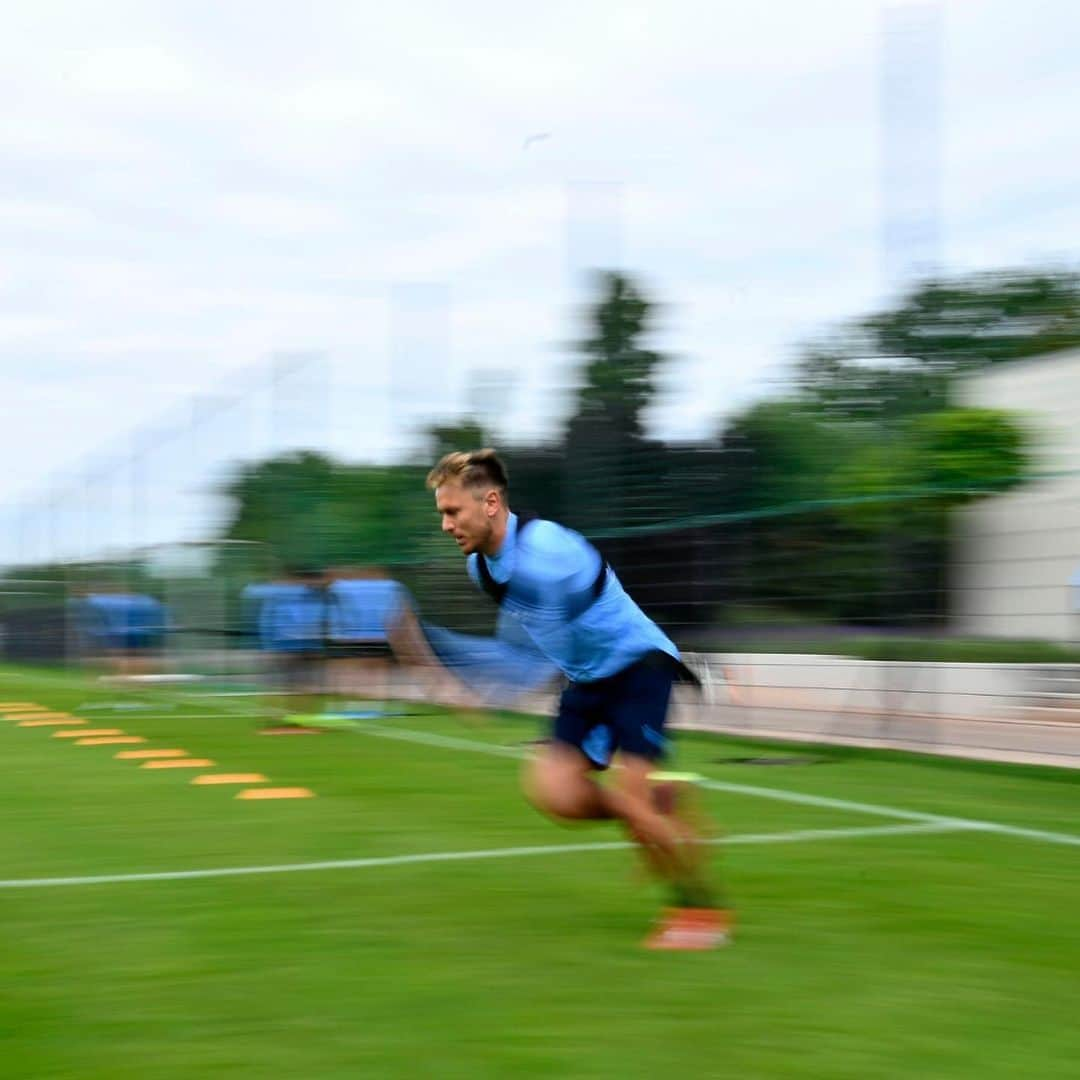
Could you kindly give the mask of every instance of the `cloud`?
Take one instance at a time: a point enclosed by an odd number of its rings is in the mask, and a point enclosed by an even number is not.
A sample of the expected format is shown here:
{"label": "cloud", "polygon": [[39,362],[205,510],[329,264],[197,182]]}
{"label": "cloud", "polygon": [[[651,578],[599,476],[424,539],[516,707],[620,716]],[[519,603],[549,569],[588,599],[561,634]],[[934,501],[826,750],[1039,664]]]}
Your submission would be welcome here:
{"label": "cloud", "polygon": [[87,53],[68,72],[68,84],[74,93],[97,99],[97,104],[107,103],[112,107],[120,105],[123,109],[137,101],[142,107],[149,101],[156,102],[187,99],[200,88],[198,73],[173,52],[151,45],[99,47]]}
{"label": "cloud", "polygon": [[[599,258],[616,249],[662,304],[655,343],[673,354],[667,398],[652,413],[659,432],[709,431],[717,417],[774,388],[795,342],[883,300],[880,266],[879,9],[858,0],[821,5],[553,4],[512,13],[502,4],[382,6],[324,1],[307,10],[285,3],[114,3],[98,9],[57,1],[10,12],[0,50],[8,106],[0,130],[0,240],[11,255],[0,271],[0,374],[16,415],[0,431],[0,501],[138,424],[277,349],[317,348],[330,354],[339,387],[330,437],[341,451],[380,453],[394,438],[385,392],[393,356],[391,296],[400,282],[441,282],[453,299],[444,409],[464,409],[471,371],[509,366],[521,374],[507,425],[517,434],[541,435],[563,409],[571,359],[565,344],[580,333],[582,249]],[[989,266],[1060,251],[1074,215],[1072,105],[1080,86],[1067,32],[1080,17],[1064,0],[1044,0],[1033,15],[998,1],[947,8],[941,145],[945,254],[961,266]],[[574,205],[573,184],[604,183],[618,198]],[[55,418],[49,443],[27,456],[44,412]],[[522,151],[523,139],[538,131],[553,136]]]}

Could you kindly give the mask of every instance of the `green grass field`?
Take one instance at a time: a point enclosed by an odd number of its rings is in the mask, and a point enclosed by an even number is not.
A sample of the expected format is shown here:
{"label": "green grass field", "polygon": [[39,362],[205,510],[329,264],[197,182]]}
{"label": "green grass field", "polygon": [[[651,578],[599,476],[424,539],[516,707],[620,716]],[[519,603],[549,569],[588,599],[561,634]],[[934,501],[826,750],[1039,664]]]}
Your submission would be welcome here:
{"label": "green grass field", "polygon": [[[80,746],[48,729],[2,719],[0,902],[5,933],[0,968],[4,999],[0,1060],[4,1078],[274,1078],[733,1077],[737,1078],[1072,1077],[1080,1073],[1079,803],[1076,773],[846,751],[821,751],[819,764],[768,767],[732,763],[734,757],[805,753],[705,736],[680,737],[677,764],[709,777],[706,804],[729,838],[716,855],[740,909],[736,944],[709,954],[653,954],[638,947],[662,899],[626,849],[564,849],[620,839],[612,826],[563,830],[532,813],[518,792],[516,758],[539,722],[503,716],[483,722],[436,712],[370,723],[366,732],[262,738],[250,698],[187,699],[162,691],[117,692],[78,677],[0,670],[0,701],[37,703],[146,738],[145,748],[180,748],[215,761],[217,772],[262,772],[274,784],[310,787],[315,799],[238,801],[235,787],[191,785],[193,770],[149,770],[113,756],[126,746]],[[342,862],[354,865],[218,876],[125,879],[127,875]],[[941,816],[1009,826],[1013,831],[966,828]],[[142,709],[94,708],[109,703],[142,703]]]}

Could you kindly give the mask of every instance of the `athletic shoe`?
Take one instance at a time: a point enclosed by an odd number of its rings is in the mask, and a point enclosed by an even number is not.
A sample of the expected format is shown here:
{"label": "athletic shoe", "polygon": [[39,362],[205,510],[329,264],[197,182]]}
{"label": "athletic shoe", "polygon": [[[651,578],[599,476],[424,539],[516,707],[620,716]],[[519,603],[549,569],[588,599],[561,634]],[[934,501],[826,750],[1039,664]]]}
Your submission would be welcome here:
{"label": "athletic shoe", "polygon": [[729,910],[709,908],[667,908],[664,912],[656,927],[643,944],[645,948],[656,950],[681,951],[703,951],[730,944],[733,921],[733,913]]}

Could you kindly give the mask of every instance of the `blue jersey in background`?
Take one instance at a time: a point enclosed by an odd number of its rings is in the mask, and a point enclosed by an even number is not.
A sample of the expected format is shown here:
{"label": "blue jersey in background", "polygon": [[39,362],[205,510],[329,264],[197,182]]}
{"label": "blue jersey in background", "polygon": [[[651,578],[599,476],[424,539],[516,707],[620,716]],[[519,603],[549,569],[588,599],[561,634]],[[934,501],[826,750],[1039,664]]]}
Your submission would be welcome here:
{"label": "blue jersey in background", "polygon": [[332,582],[326,591],[327,609],[327,636],[331,641],[346,642],[385,642],[395,622],[412,604],[408,592],[399,582],[388,579],[343,579]]}
{"label": "blue jersey in background", "polygon": [[89,595],[80,603],[79,628],[90,643],[102,648],[120,650],[156,648],[162,646],[169,623],[167,611],[163,604],[152,597],[140,594],[102,593]]}
{"label": "blue jersey in background", "polygon": [[305,652],[318,650],[322,645],[325,627],[325,600],[322,589],[298,583],[277,583],[260,589],[258,620],[260,647],[271,652]]}

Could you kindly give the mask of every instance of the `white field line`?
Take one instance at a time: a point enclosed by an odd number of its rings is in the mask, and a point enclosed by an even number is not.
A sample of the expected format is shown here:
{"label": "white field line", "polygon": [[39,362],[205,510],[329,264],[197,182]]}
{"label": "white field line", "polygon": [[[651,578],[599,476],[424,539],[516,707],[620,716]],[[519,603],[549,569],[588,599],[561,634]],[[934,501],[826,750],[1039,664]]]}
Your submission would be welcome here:
{"label": "white field line", "polygon": [[484,753],[493,756],[508,757],[520,760],[525,760],[532,756],[530,751],[522,747],[508,746],[397,727],[384,727],[372,722],[366,722],[362,724],[357,724],[354,730],[359,733],[453,750]]}
{"label": "white field line", "polygon": [[[39,683],[87,693],[87,678],[53,672],[27,673],[0,670],[0,687],[6,683]],[[178,690],[170,689],[165,685],[154,685],[152,689],[155,695],[179,703],[189,703],[194,694],[186,694]],[[250,715],[250,707],[244,703],[220,700],[220,707],[228,712]],[[116,692],[114,687],[101,686],[101,692]],[[79,707],[85,708],[88,702]],[[225,695],[214,695],[219,698]],[[169,709],[173,706],[162,706]],[[99,703],[96,708],[103,707]]]}
{"label": "white field line", "polygon": [[[1059,845],[1080,847],[1080,835],[1056,832],[981,820],[946,816],[887,806],[812,795],[760,786],[705,779],[698,784],[708,789],[790,803],[952,827],[960,829],[1005,835]],[[355,728],[361,733],[381,737],[451,749],[522,758],[529,756],[526,750],[399,728],[366,725]]]}
{"label": "white field line", "polygon": [[[1080,835],[1028,828],[1000,823],[937,815],[904,809],[810,795],[777,789],[711,780],[702,782],[709,789],[748,795],[803,805],[811,805],[904,820],[953,825],[959,828],[976,830],[1066,846],[1080,846]],[[361,733],[446,748],[521,758],[527,757],[529,753],[509,747],[400,728],[382,728],[372,723],[355,729]],[[0,672],[0,681],[38,681],[38,675]],[[42,675],[40,681],[69,682],[68,677]],[[162,696],[183,700],[183,695],[164,691]],[[231,702],[220,701],[221,708],[230,710]],[[237,702],[236,712],[245,711]]]}
{"label": "white field line", "polygon": [[[0,880],[0,890],[186,880],[195,879],[374,868],[416,864],[487,860],[629,849],[634,846],[629,840],[575,844],[527,846],[444,852],[428,852],[399,855],[301,863],[120,874]],[[824,840],[961,831],[959,826],[933,823],[794,831],[790,832],[736,835],[708,842],[726,846],[795,843]]]}

